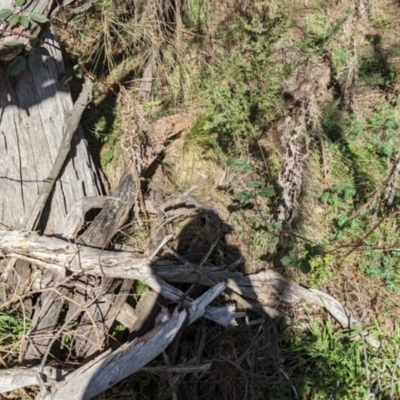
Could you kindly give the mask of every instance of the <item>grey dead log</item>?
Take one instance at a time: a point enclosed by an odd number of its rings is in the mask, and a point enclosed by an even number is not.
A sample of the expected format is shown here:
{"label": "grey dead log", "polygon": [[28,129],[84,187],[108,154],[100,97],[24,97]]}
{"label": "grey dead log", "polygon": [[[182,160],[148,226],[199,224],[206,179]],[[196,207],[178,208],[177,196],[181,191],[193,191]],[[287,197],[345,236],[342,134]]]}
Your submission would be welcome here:
{"label": "grey dead log", "polygon": [[[172,341],[178,332],[185,326],[194,322],[206,312],[207,305],[220,295],[226,287],[226,283],[219,283],[210,289],[179,314],[176,310],[172,316],[165,307],[156,320],[156,324],[154,328],[143,336],[125,344],[112,353],[108,351],[69,374],[64,371],[46,367],[39,377],[37,368],[23,369],[19,368],[10,370],[0,371],[0,394],[18,388],[35,385],[39,385],[45,382],[50,391],[46,393],[39,393],[37,400],[89,399],[101,393],[120,381],[133,374],[146,365],[163,351]],[[201,370],[205,369],[204,365]]]}
{"label": "grey dead log", "polygon": [[[40,380],[38,374],[38,368],[36,367],[28,368],[17,367],[10,369],[0,370],[0,393],[10,392],[23,387],[34,386],[38,386]],[[46,366],[42,373],[41,378],[45,383],[50,384],[57,382],[61,382],[73,371]]]}
{"label": "grey dead log", "polygon": [[[35,234],[13,231],[0,231],[0,256],[9,257],[15,257],[21,260],[31,262],[57,273],[62,273],[67,270],[75,274],[82,274],[100,276],[105,276],[109,278],[116,278],[134,280],[139,280],[145,283],[154,291],[175,302],[180,302],[189,307],[191,303],[190,298],[178,289],[166,283],[153,272],[152,267],[154,260],[147,258],[136,258],[132,252],[113,252],[71,243],[52,237],[46,237]],[[235,318],[243,317],[244,313],[235,313],[232,307],[207,307],[205,317],[225,326],[237,324]]]}
{"label": "grey dead log", "polygon": [[[51,55],[43,57],[42,67],[35,75],[26,70],[17,77],[7,78],[4,68],[0,70],[0,91],[4,94],[0,98],[1,117],[0,124],[0,178],[2,190],[0,197],[0,207],[1,223],[13,229],[23,229],[30,216],[40,195],[40,189],[53,167],[73,105],[68,86],[59,81],[58,77],[64,70],[61,53],[58,43],[48,28],[43,36],[44,46]],[[80,198],[87,196],[99,196],[102,192],[100,179],[90,156],[82,131],[79,127],[71,141],[72,149],[43,211],[38,228],[49,235],[60,235],[63,230],[62,222],[73,204]],[[28,357],[35,357],[45,349],[48,339],[41,339],[36,342],[33,331],[41,331],[41,335],[56,326],[63,301],[59,294],[51,292],[42,296],[40,301],[43,312],[39,315],[36,311],[33,319],[31,340],[37,348],[29,346],[27,352]],[[26,11],[44,12],[49,2],[37,1],[28,4]],[[0,44],[0,53],[7,57],[11,55],[4,49],[3,42],[9,40],[24,41],[24,37],[17,35],[1,37]],[[10,7],[10,1],[0,0],[0,8]],[[20,263],[15,268],[28,269],[29,265],[25,263]],[[18,27],[17,31],[21,31],[23,27]],[[30,31],[24,31],[29,37]]]}
{"label": "grey dead log", "polygon": [[160,314],[155,328],[142,337],[131,342],[125,344],[107,357],[102,357],[100,362],[84,365],[69,376],[67,381],[54,388],[52,392],[42,399],[47,400],[68,400],[72,399],[87,400],[103,392],[122,380],[133,374],[146,365],[163,351],[172,341],[181,328],[192,323],[203,315],[207,305],[222,293],[226,286],[223,282],[213,287],[193,302],[189,308],[179,313],[175,311],[172,317],[165,308]]}
{"label": "grey dead log", "polygon": [[[348,310],[337,300],[331,296],[315,289],[307,289],[271,270],[263,271],[253,275],[245,276],[238,272],[232,272],[225,268],[205,266],[199,271],[186,265],[178,265],[161,261],[157,262],[147,258],[135,259],[133,254],[129,252],[118,252],[104,251],[64,242],[58,239],[17,232],[0,231],[0,252],[5,256],[11,256],[37,263],[47,268],[61,269],[65,268],[72,272],[79,272],[96,275],[104,273],[107,277],[138,279],[149,285],[153,290],[167,298],[176,301],[183,298],[180,291],[163,281],[194,283],[210,286],[218,282],[226,282],[228,288],[235,292],[267,305],[272,302],[282,302],[293,303],[300,300],[323,307],[344,327],[355,328],[361,328],[360,320]],[[378,345],[374,341],[371,337],[371,345]]]}

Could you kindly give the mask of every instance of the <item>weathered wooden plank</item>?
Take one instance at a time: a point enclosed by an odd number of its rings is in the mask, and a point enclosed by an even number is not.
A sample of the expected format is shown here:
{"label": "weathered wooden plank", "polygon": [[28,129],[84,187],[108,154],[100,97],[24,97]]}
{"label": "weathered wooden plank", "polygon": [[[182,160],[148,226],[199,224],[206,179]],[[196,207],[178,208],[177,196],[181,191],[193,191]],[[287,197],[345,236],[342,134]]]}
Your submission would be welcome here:
{"label": "weathered wooden plank", "polygon": [[[19,371],[20,377],[12,370],[3,371],[0,376],[4,381],[0,386],[0,393],[19,387],[42,384],[42,391],[38,394],[37,398],[42,400],[89,399],[102,392],[134,373],[147,364],[164,350],[172,341],[176,335],[185,325],[193,323],[204,314],[209,303],[219,296],[226,287],[226,283],[219,283],[210,289],[179,314],[176,310],[172,315],[165,306],[155,320],[155,327],[143,336],[125,344],[112,353],[106,352],[66,376],[63,371],[57,376],[54,371],[46,367],[43,371],[42,378],[39,377],[40,369],[33,368]],[[43,386],[43,377],[51,377],[55,381],[48,381],[47,386],[50,390]]]}

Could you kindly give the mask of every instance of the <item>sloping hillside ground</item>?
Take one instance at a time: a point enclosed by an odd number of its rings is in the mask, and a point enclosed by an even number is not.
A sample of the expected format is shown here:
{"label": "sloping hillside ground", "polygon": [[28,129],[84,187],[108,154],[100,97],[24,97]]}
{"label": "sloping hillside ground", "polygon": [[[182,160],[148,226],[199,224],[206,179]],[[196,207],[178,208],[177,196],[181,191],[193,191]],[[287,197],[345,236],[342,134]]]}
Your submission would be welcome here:
{"label": "sloping hillside ground", "polygon": [[[220,265],[233,263],[240,255],[245,260],[240,267],[247,273],[272,268],[301,283],[331,293],[361,318],[365,329],[381,341],[381,348],[374,349],[352,332],[342,330],[326,313],[299,304],[285,311],[293,318],[290,326],[253,316],[236,328],[224,329],[201,321],[183,333],[175,362],[184,364],[194,359],[214,362],[210,374],[177,375],[175,384],[166,374],[139,373],[102,398],[123,399],[167,398],[174,394],[183,399],[325,399],[400,398],[399,348],[400,261],[399,226],[400,116],[399,94],[400,48],[400,2],[383,0],[296,1],[290,0],[255,2],[196,0],[165,2],[120,2],[99,1],[86,13],[61,15],[56,29],[64,46],[69,68],[79,63],[97,79],[96,102],[82,122],[112,187],[117,183],[124,170],[130,147],[135,145],[145,133],[147,124],[164,115],[190,113],[197,119],[190,133],[171,142],[153,177],[142,184],[145,198],[150,180],[162,182],[166,200],[195,187],[191,195],[215,208],[226,223],[233,227],[211,256]],[[196,263],[215,239],[215,230],[207,218],[197,216],[171,221],[169,228],[177,238],[172,247]],[[140,252],[144,249],[156,221],[137,221],[134,217],[119,238]],[[113,344],[127,335],[116,325]],[[271,307],[279,308],[279,299],[271,299]],[[75,78],[70,82],[73,87],[79,83]],[[137,297],[146,289],[137,288]]]}

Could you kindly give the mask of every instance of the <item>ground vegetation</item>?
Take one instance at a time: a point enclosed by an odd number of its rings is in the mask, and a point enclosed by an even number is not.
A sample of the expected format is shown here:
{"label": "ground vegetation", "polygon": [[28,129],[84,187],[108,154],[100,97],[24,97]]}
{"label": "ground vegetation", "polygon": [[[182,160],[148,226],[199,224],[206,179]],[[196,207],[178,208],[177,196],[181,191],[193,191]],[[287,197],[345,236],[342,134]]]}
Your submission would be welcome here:
{"label": "ground vegetation", "polygon": [[[145,201],[151,197],[153,181],[161,183],[166,201],[187,193],[214,209],[227,226],[221,241],[219,221],[205,212],[174,218],[165,223],[174,238],[171,247],[192,263],[201,263],[204,255],[215,265],[231,265],[242,258],[239,270],[246,275],[272,269],[308,288],[318,289],[337,298],[361,320],[362,329],[344,329],[325,310],[300,303],[281,305],[279,297],[270,300],[270,307],[290,316],[290,322],[260,316],[254,310],[238,326],[226,328],[204,319],[187,328],[179,339],[179,349],[169,352],[171,364],[210,361],[213,367],[206,373],[178,374],[159,372],[162,356],[97,399],[370,399],[394,399],[400,397],[400,229],[400,193],[398,179],[400,165],[399,40],[400,3],[390,0],[349,0],[331,1],[309,0],[252,1],[220,0],[155,1],[100,0],[82,13],[66,6],[52,22],[65,54],[66,72],[73,94],[79,92],[82,82],[76,70],[94,79],[94,104],[84,112],[82,123],[95,159],[105,172],[111,189],[117,186],[133,153],[156,120],[172,116],[186,125],[179,136],[169,139],[155,169],[140,185]],[[5,306],[0,314],[0,351],[9,364],[17,355],[20,341],[30,322],[15,312],[20,303]],[[142,255],[160,222],[155,216],[145,213],[132,215],[115,240]],[[130,335],[122,324],[115,323],[110,333],[109,345],[117,349]],[[136,283],[129,300],[134,307],[149,290],[146,285]],[[29,398],[29,391],[11,394],[9,398]],[[365,335],[378,339],[379,346],[371,346]],[[70,338],[65,334],[63,346],[68,346]]]}

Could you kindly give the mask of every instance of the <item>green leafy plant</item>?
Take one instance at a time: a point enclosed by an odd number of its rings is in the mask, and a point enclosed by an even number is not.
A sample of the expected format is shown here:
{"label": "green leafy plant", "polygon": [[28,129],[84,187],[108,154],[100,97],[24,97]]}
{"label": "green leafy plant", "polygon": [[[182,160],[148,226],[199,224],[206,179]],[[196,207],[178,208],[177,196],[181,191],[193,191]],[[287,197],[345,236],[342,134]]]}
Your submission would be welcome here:
{"label": "green leafy plant", "polygon": [[78,64],[77,64],[72,67],[73,68],[67,69],[62,73],[60,74],[59,78],[63,83],[67,83],[73,79],[75,77],[79,78],[80,80],[82,77],[81,66]]}
{"label": "green leafy plant", "polygon": [[22,337],[25,331],[29,326],[28,322],[25,326],[19,320],[10,314],[4,312],[0,312],[0,345],[5,345],[18,342]]}
{"label": "green leafy plant", "polygon": [[0,20],[8,21],[8,26],[11,28],[21,25],[25,28],[28,29],[31,23],[34,22],[43,24],[44,23],[49,22],[48,18],[44,15],[36,12],[32,12],[26,15],[22,15],[16,14],[10,9],[2,9],[0,12]]}
{"label": "green leafy plant", "polygon": [[[258,196],[266,198],[271,197],[275,195],[275,190],[271,187],[266,187],[262,181],[258,180],[251,180],[246,183],[247,189],[237,192],[236,195],[237,200],[242,204],[248,203],[250,200],[254,199]],[[233,157],[228,159],[227,166],[231,168],[235,168],[239,171],[246,174],[250,174],[254,172],[249,162],[248,157],[241,159]]]}
{"label": "green leafy plant", "polygon": [[[28,36],[20,32],[11,30],[21,24],[27,30],[32,22],[42,24],[48,22],[48,18],[44,15],[36,12],[32,12],[26,15],[19,14],[10,9],[2,9],[0,12],[0,20],[7,21],[9,28],[12,28],[9,32],[29,39],[30,50],[23,56],[18,54],[12,59],[7,68],[7,76],[15,76],[21,73],[28,67],[31,72],[36,73],[40,70],[42,57],[51,55],[44,47],[40,47],[41,41],[35,36]],[[26,45],[20,42],[10,41],[3,44],[4,46],[10,48],[21,51],[26,48]],[[16,6],[22,6],[25,4],[26,0],[16,0]]]}
{"label": "green leafy plant", "polygon": [[280,261],[285,266],[295,267],[299,268],[302,273],[306,274],[311,272],[312,268],[310,261],[316,257],[322,256],[324,254],[325,250],[323,246],[317,245],[313,246],[307,243],[304,247],[306,252],[305,257],[299,258],[297,254],[292,252],[282,257]]}

